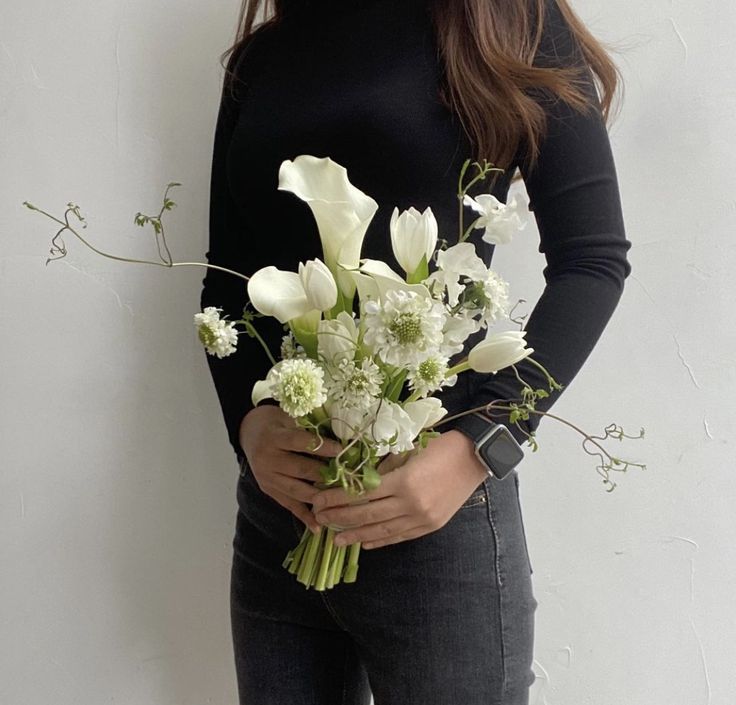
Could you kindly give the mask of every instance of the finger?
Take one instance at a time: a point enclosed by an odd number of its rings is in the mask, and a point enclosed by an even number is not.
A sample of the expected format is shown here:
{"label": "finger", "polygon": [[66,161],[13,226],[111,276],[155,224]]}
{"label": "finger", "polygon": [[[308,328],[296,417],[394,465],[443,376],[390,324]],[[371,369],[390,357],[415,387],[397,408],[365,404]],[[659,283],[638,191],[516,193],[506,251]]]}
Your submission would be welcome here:
{"label": "finger", "polygon": [[302,452],[327,457],[331,457],[336,455],[342,450],[342,446],[338,441],[324,437],[318,437],[312,432],[305,429],[291,428],[284,428],[279,435],[279,445],[282,449]]}
{"label": "finger", "polygon": [[270,474],[268,485],[273,489],[293,499],[301,502],[312,503],[314,497],[319,491],[311,482],[307,482],[295,477],[277,472]]}
{"label": "finger", "polygon": [[433,529],[426,527],[416,527],[418,528],[405,532],[399,536],[391,537],[385,540],[372,541],[362,544],[362,548],[368,549],[368,550],[420,537],[430,533]]}
{"label": "finger", "polygon": [[278,471],[282,474],[314,482],[321,482],[323,479],[319,469],[327,464],[324,461],[304,456],[297,453],[284,453],[283,463]]}
{"label": "finger", "polygon": [[405,514],[400,500],[394,496],[382,499],[371,501],[364,504],[340,507],[335,507],[315,513],[316,520],[322,525],[329,524],[344,527],[357,527],[386,521]]}
{"label": "finger", "polygon": [[309,508],[306,504],[294,500],[280,492],[275,491],[270,496],[282,506],[289,510],[303,524],[309,528],[313,533],[317,533],[321,530],[321,526],[316,521]]}
{"label": "finger", "polygon": [[415,516],[405,515],[379,523],[366,525],[355,529],[351,529],[340,532],[340,540],[338,544],[346,545],[358,542],[371,545],[380,542],[384,545],[388,543],[395,543],[426,532],[426,527],[419,527]]}
{"label": "finger", "polygon": [[313,509],[318,510],[324,509],[328,507],[351,504],[356,501],[373,500],[381,499],[386,497],[393,496],[396,492],[398,481],[394,473],[389,473],[381,477],[381,481],[378,487],[358,495],[352,494],[341,487],[328,488],[319,491],[312,501]]}

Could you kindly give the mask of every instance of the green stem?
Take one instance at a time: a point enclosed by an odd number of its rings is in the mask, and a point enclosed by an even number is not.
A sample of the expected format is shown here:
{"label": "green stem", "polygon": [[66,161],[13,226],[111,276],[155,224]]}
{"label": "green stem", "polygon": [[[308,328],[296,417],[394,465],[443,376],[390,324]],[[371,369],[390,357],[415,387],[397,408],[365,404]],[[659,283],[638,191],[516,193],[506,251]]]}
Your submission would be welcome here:
{"label": "green stem", "polygon": [[325,542],[322,552],[319,569],[315,585],[315,589],[321,591],[325,590],[327,580],[328,570],[331,562],[333,550],[333,541],[335,532],[332,528],[328,528],[327,530]]}
{"label": "green stem", "polygon": [[318,534],[312,534],[308,540],[308,545],[301,561],[297,575],[297,581],[309,587],[310,578],[315,562],[316,555],[321,542],[322,536],[325,531],[323,527]]}
{"label": "green stem", "polygon": [[234,322],[241,323],[245,326],[249,333],[255,337],[259,342],[263,348],[270,361],[272,365],[276,365],[276,361],[268,347],[268,346],[258,332],[251,322],[243,319]]}
{"label": "green stem", "polygon": [[358,558],[362,544],[359,542],[350,545],[350,550],[348,556],[348,563],[346,567],[345,574],[343,582],[348,583],[352,583],[357,580],[358,564]]}

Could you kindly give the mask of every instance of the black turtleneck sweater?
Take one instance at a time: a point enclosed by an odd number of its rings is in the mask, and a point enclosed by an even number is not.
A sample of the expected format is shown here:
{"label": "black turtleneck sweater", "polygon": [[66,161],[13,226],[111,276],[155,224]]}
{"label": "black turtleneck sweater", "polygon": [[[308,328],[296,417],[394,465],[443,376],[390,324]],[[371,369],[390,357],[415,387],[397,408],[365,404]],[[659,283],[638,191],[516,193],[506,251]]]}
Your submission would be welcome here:
{"label": "black turtleneck sweater", "polygon": [[[260,27],[230,64],[238,77],[233,94],[223,90],[215,131],[212,163],[208,262],[250,275],[267,264],[296,272],[299,262],[321,256],[320,236],[310,210],[295,194],[277,189],[279,164],[300,154],[328,156],[346,168],[350,181],[380,204],[366,234],[361,256],[385,260],[396,272],[402,272],[392,253],[389,224],[392,208],[432,208],[442,237],[456,243],[458,232],[457,181],[463,161],[473,153],[458,119],[441,102],[437,92],[441,69],[426,0],[295,0],[294,9],[277,25]],[[586,116],[575,112],[563,101],[545,103],[550,124],[535,171],[527,173],[520,159],[496,181],[492,193],[504,203],[516,165],[520,168],[540,235],[539,251],[546,256],[545,289],[526,322],[526,342],[557,381],[567,387],[590,354],[619,301],[630,266],[614,161],[606,128],[599,110]],[[222,359],[206,355],[230,440],[239,461],[243,456],[238,434],[241,420],[250,409],[253,382],[264,378],[271,364],[257,341],[241,332],[236,353]],[[519,398],[521,386],[511,368],[495,374],[461,373],[456,384],[437,393],[450,414],[499,399]],[[200,306],[219,306],[230,319],[240,318],[248,297],[244,280],[209,268],[203,281]],[[568,65],[579,52],[554,0],[549,0],[539,56],[544,65]],[[284,330],[275,318],[257,318],[258,329],[277,358]],[[533,388],[547,387],[545,375],[525,360],[516,366]],[[481,240],[481,229],[469,236],[481,257],[490,265],[494,247]],[[460,360],[487,333],[483,329],[467,340],[465,350],[450,361]],[[547,411],[561,393],[553,392],[535,408]],[[541,417],[532,414],[525,430],[535,431]],[[507,422],[516,439],[522,442],[527,436]],[[469,207],[465,212],[465,227],[475,217]],[[595,95],[592,76],[588,73],[588,89]],[[436,429],[449,430],[452,420]]]}

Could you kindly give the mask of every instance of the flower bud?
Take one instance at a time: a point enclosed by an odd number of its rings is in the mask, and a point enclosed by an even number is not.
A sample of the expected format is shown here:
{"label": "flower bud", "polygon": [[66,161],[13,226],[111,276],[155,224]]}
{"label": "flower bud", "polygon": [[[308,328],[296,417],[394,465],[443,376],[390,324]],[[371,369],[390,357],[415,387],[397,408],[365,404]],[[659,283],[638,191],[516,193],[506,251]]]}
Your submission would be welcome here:
{"label": "flower bud", "polygon": [[468,355],[468,363],[471,369],[483,373],[494,373],[517,362],[531,354],[535,349],[526,347],[524,337],[527,331],[509,331],[491,335],[471,349]]}
{"label": "flower bud", "polygon": [[331,309],[336,304],[338,294],[337,285],[331,272],[325,263],[318,259],[308,260],[305,264],[299,262],[298,272],[308,300],[312,308],[324,311]]}

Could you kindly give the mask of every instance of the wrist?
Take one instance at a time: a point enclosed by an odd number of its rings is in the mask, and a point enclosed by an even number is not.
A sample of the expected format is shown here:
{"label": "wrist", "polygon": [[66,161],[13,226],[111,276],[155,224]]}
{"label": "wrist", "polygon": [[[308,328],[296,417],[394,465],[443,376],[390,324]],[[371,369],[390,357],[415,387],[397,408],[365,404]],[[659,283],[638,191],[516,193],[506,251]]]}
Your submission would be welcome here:
{"label": "wrist", "polygon": [[457,452],[463,458],[469,462],[461,464],[464,466],[472,467],[474,470],[479,483],[488,478],[489,474],[488,469],[484,463],[476,455],[474,442],[468,435],[456,429],[450,429],[442,434],[456,446]]}

